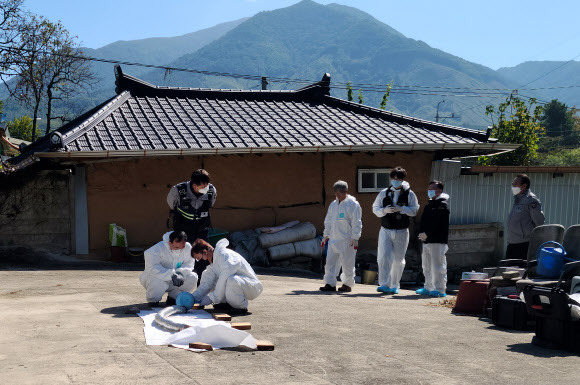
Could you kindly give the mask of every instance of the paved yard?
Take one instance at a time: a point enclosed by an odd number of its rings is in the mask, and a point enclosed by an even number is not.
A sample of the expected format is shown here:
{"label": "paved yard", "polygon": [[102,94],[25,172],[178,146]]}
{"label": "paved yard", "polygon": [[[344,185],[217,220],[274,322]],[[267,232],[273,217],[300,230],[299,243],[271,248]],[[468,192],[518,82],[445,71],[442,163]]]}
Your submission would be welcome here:
{"label": "paved yard", "polygon": [[321,293],[317,291],[321,283],[318,278],[260,274],[265,291],[250,307],[251,315],[235,318],[252,323],[252,333],[256,338],[272,340],[277,348],[271,352],[218,351],[195,353],[169,347],[145,345],[140,317],[123,314],[127,307],[144,302],[144,294],[137,278],[139,271],[96,269],[93,265],[92,269],[32,270],[5,267],[0,273],[0,384],[182,384],[186,383],[213,384],[276,384],[373,384],[384,383],[407,384],[450,384],[483,383],[527,384],[538,383],[572,384],[578,382],[580,358],[567,352],[544,350],[531,344],[532,333],[499,330],[484,319],[452,315],[449,308],[427,305],[438,301],[419,297],[411,290],[402,290],[399,295],[386,297],[377,295],[374,286],[357,285],[351,294]]}

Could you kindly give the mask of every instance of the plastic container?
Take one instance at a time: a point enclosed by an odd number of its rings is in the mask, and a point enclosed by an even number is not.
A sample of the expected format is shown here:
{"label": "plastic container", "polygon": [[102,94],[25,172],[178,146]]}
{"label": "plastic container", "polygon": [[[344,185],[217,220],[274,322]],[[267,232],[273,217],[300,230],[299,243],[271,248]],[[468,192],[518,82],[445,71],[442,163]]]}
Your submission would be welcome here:
{"label": "plastic container", "polygon": [[363,284],[367,284],[372,285],[374,284],[377,278],[378,274],[376,271],[366,270],[362,270],[361,275],[361,281]]}
{"label": "plastic container", "polygon": [[473,272],[464,272],[463,271],[461,280],[481,280],[489,278],[487,273],[477,272],[471,271]]}
{"label": "plastic container", "polygon": [[212,247],[215,247],[218,241],[226,237],[230,233],[224,230],[213,228],[211,228],[209,232],[209,242]]}
{"label": "plastic container", "polygon": [[[547,278],[559,278],[566,260],[571,261],[574,260],[566,257],[567,254],[563,246],[556,242],[550,241],[542,243],[538,249],[536,257],[538,262],[536,271],[539,276]],[[559,247],[542,247],[548,244],[553,244]]]}

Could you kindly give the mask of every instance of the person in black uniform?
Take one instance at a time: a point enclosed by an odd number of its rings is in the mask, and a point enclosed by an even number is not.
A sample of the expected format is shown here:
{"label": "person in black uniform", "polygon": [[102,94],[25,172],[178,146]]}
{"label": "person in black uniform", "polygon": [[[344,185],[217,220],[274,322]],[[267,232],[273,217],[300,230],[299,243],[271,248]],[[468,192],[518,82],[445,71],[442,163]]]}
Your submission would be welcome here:
{"label": "person in black uniform", "polygon": [[[210,175],[205,169],[198,169],[193,172],[190,181],[180,183],[172,187],[167,196],[167,202],[170,207],[173,219],[173,231],[184,231],[192,244],[197,239],[202,239],[209,243],[209,231],[211,227],[211,222],[210,209],[215,203],[217,195],[216,189],[210,182]],[[199,278],[198,285],[201,280],[202,273],[208,265],[208,261],[198,261],[195,265],[195,271]]]}

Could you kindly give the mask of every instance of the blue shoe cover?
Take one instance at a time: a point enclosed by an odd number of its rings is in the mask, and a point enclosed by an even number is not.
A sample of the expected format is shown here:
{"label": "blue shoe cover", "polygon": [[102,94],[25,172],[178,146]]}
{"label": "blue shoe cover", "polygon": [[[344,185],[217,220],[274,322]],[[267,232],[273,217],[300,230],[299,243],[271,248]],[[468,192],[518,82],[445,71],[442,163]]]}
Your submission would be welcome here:
{"label": "blue shoe cover", "polygon": [[416,290],[415,293],[421,295],[429,295],[430,293],[430,291],[424,288],[423,288]]}
{"label": "blue shoe cover", "polygon": [[399,289],[397,288],[390,288],[389,291],[390,289],[390,294],[397,294],[399,293]]}
{"label": "blue shoe cover", "polygon": [[429,292],[430,297],[431,296],[438,297],[446,297],[446,293],[442,293],[438,291],[433,291]]}
{"label": "blue shoe cover", "polygon": [[377,287],[377,292],[379,292],[386,293],[386,294],[390,293],[390,289],[388,287],[384,286],[381,286]]}

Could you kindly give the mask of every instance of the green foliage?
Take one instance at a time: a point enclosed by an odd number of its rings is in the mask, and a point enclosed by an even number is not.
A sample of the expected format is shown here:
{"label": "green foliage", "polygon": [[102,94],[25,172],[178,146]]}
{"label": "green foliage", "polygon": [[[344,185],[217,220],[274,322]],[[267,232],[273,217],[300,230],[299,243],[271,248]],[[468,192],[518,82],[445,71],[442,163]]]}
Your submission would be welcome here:
{"label": "green foliage", "polygon": [[358,99],[358,103],[360,104],[364,104],[363,92],[362,89],[359,89],[357,97]]}
{"label": "green foliage", "polygon": [[574,113],[573,109],[569,109],[565,104],[555,99],[554,99],[544,106],[544,112],[541,123],[545,127],[547,136],[566,136],[573,132],[574,124]]}
{"label": "green foliage", "polygon": [[546,166],[580,166],[580,148],[576,148],[574,149],[564,149],[549,153],[539,159],[536,163],[537,165]]}
{"label": "green foliage", "polygon": [[497,109],[489,104],[486,108],[486,115],[497,116],[497,122],[493,125],[491,136],[498,139],[502,143],[516,143],[521,145],[518,149],[503,154],[492,156],[483,156],[478,159],[480,165],[500,165],[511,166],[528,165],[535,159],[538,146],[539,136],[543,134],[544,130],[540,123],[543,109],[540,105],[533,107],[536,103],[535,99],[529,99],[529,105],[519,98],[512,95],[505,102],[500,104]]}
{"label": "green foliage", "polygon": [[352,84],[349,80],[347,83],[347,100],[349,101],[353,101],[353,91]]}
{"label": "green foliage", "polygon": [[380,109],[385,110],[386,108],[387,103],[390,96],[390,93],[393,85],[393,81],[391,81],[387,86],[386,92],[384,94],[382,98],[382,100],[380,104]]}
{"label": "green foliage", "polygon": [[[12,121],[7,123],[6,127],[7,127],[12,137],[28,141],[32,141],[33,119],[29,116],[23,116],[20,118],[16,118]],[[36,127],[36,137],[38,137],[41,133],[40,129]]]}

